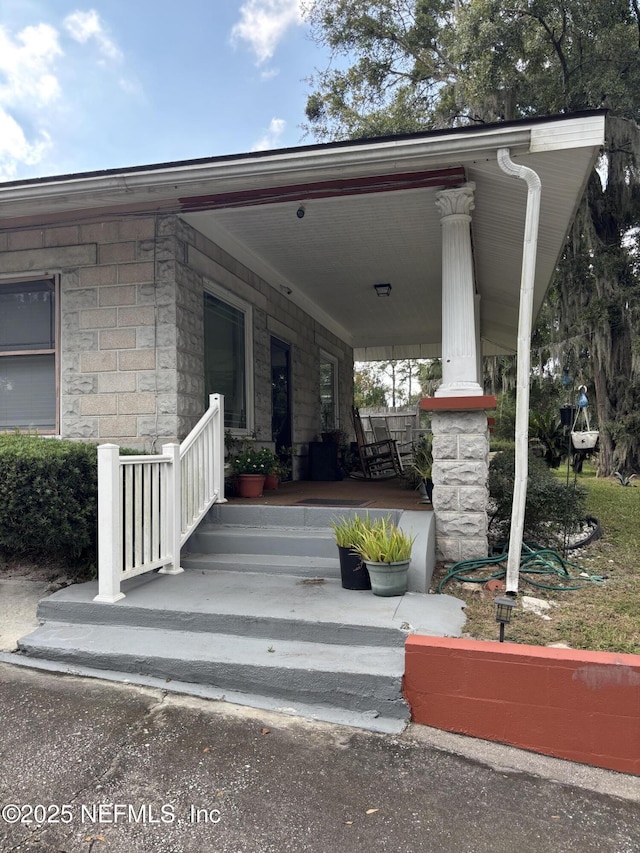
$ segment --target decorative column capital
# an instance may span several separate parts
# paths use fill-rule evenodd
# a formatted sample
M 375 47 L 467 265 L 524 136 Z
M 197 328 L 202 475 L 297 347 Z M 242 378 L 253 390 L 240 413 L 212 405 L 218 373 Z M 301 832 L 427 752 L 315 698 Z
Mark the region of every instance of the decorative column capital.
M 441 214 L 442 218 L 455 215 L 463 215 L 470 216 L 470 212 L 474 209 L 475 205 L 474 199 L 475 183 L 470 182 L 460 187 L 446 189 L 441 191 L 436 194 L 436 204 Z

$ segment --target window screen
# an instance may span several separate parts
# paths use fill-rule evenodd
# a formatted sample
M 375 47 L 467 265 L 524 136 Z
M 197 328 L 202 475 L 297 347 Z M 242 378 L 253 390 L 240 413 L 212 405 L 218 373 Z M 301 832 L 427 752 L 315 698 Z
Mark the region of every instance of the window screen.
M 55 288 L 53 280 L 0 284 L 0 430 L 27 429 L 50 433 L 56 429 L 57 394 L 56 390 L 55 323 Z
M 247 429 L 246 395 L 245 312 L 226 303 L 205 291 L 204 298 L 205 374 L 205 409 L 208 404 L 208 395 L 215 393 L 223 394 L 225 398 L 225 428 Z

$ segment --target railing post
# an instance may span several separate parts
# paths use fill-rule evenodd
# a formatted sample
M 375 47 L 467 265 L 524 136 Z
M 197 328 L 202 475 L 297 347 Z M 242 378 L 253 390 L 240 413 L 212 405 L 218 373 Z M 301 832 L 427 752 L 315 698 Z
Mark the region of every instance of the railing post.
M 120 590 L 120 581 L 122 570 L 121 507 L 119 446 L 111 444 L 99 445 L 97 450 L 98 464 L 98 594 L 93 600 L 108 603 L 113 603 L 125 597 Z
M 209 398 L 209 404 L 210 408 L 216 406 L 218 410 L 213 422 L 213 446 L 212 451 L 213 473 L 213 490 L 218 494 L 217 503 L 227 502 L 224 493 L 224 470 L 225 458 L 224 435 L 224 395 L 218 394 L 211 394 Z
M 181 470 L 180 445 L 176 443 L 169 443 L 162 446 L 163 455 L 171 457 L 166 494 L 165 518 L 167 541 L 167 552 L 172 556 L 172 562 L 160 569 L 158 573 L 169 574 L 178 574 L 184 571 L 180 564 L 180 548 L 182 523 L 181 512 L 182 499 L 181 486 Z

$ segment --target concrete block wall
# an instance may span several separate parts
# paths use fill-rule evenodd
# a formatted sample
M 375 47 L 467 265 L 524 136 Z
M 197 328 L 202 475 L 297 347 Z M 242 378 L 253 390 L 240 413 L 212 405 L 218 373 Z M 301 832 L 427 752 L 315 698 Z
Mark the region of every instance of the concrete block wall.
M 532 751 L 621 772 L 640 775 L 640 659 L 636 655 L 536 647 L 504 643 L 412 635 L 406 641 L 404 692 L 414 722 L 450 731 L 507 744 Z
M 174 215 L 143 214 L 9 231 L 0 234 L 0 280 L 25 275 L 59 274 L 60 280 L 60 434 L 66 438 L 116 443 L 145 450 L 158 449 L 163 443 L 183 439 L 202 414 L 204 397 L 202 291 L 205 278 L 238 295 L 253 307 L 254 380 L 255 426 L 260 438 L 271 440 L 270 337 L 274 334 L 292 345 L 293 441 L 303 444 L 316 437 L 320 423 L 318 334 L 339 358 L 343 408 L 349 407 L 352 393 L 352 350 L 311 318 L 289 299 Z
M 100 441 L 113 441 L 134 447 L 149 447 L 161 428 L 168 439 L 175 436 L 175 417 L 163 420 L 156 404 L 163 382 L 157 359 L 157 336 L 161 331 L 156 314 L 163 303 L 174 301 L 173 284 L 165 282 L 163 298 L 157 291 L 155 259 L 157 253 L 154 216 L 145 215 L 80 222 L 64 226 L 54 225 L 7 232 L 0 257 L 0 274 L 3 278 L 36 274 L 60 274 L 60 432 L 63 437 Z
M 488 477 L 489 434 L 486 412 L 482 410 L 472 411 L 434 411 L 432 415 L 433 447 L 433 464 L 432 475 L 434 483 L 433 504 L 436 515 L 437 560 L 449 565 L 464 560 L 480 558 L 487 555 L 487 520 L 486 505 L 488 497 L 487 481 Z

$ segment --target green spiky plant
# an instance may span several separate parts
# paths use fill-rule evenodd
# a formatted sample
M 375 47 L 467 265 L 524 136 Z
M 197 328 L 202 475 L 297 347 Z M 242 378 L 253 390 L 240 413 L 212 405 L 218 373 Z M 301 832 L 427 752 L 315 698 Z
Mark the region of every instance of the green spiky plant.
M 388 516 L 377 520 L 368 527 L 361 529 L 358 539 L 354 544 L 354 549 L 366 563 L 391 563 L 404 562 L 410 560 L 414 538 L 397 527 Z
M 340 547 L 349 548 L 353 548 L 360 539 L 363 531 L 371 527 L 372 522 L 368 515 L 362 516 L 355 514 L 351 516 L 345 516 L 331 520 L 331 524 L 336 540 L 336 544 Z

